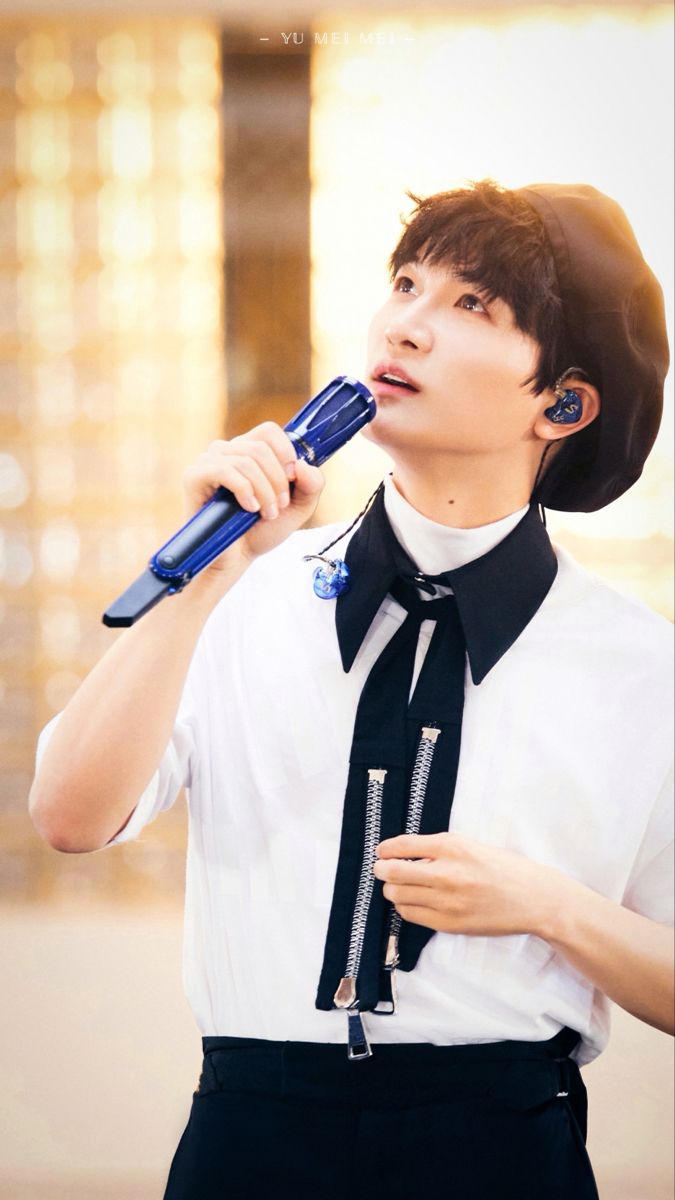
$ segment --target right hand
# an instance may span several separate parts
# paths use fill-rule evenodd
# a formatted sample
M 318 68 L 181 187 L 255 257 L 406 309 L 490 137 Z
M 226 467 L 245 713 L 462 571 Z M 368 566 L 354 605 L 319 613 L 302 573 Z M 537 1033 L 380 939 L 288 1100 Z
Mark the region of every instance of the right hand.
M 320 470 L 297 458 L 292 442 L 280 426 L 272 422 L 266 422 L 229 441 L 216 439 L 183 475 L 186 520 L 207 502 L 221 484 L 232 493 L 242 508 L 250 512 L 260 511 L 261 518 L 248 532 L 238 539 L 205 569 L 211 573 L 225 570 L 232 564 L 247 563 L 278 545 L 288 536 L 307 522 L 314 512 L 325 481 Z

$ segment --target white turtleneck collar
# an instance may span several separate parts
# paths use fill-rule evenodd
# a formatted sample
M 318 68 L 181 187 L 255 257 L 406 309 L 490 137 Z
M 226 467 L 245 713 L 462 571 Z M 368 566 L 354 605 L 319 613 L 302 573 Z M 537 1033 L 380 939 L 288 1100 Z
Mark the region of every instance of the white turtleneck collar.
M 392 528 L 399 542 L 422 572 L 431 575 L 454 569 L 485 554 L 505 538 L 528 512 L 529 504 L 499 520 L 479 527 L 466 529 L 447 526 L 433 521 L 418 512 L 399 492 L 390 474 L 384 480 L 384 504 Z

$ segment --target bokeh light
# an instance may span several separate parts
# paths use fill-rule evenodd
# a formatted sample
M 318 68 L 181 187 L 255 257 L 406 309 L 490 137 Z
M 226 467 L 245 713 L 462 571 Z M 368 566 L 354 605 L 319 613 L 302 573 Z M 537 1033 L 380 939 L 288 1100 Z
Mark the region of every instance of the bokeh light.
M 32 876 L 3 874 L 0 890 L 38 893 L 47 883 L 26 814 L 27 791 L 16 780 L 30 781 L 38 731 L 68 700 L 86 673 L 115 637 L 100 624 L 100 613 L 141 569 L 181 516 L 180 471 L 220 429 L 224 415 L 221 88 L 219 32 L 209 22 L 188 16 L 163 19 L 16 18 L 0 29 L 0 455 L 0 582 L 2 586 L 3 690 L 0 720 L 0 833 L 8 846 L 26 846 L 25 862 L 35 867 Z M 77 870 L 63 873 L 63 895 L 77 888 Z M 59 892 L 58 873 L 47 873 L 53 896 Z

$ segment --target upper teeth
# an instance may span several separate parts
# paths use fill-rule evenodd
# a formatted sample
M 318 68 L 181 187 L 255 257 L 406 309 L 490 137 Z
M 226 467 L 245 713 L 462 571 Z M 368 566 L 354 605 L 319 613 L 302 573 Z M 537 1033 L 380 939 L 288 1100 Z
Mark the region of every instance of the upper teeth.
M 403 383 L 407 385 L 408 381 L 390 373 L 384 373 L 381 378 L 384 380 L 388 380 Z

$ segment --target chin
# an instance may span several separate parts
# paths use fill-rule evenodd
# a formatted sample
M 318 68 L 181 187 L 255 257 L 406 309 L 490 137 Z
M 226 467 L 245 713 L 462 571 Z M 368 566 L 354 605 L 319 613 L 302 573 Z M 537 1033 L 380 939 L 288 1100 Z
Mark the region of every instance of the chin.
M 409 419 L 404 422 L 389 421 L 386 414 L 379 414 L 361 430 L 361 434 L 393 458 L 405 454 L 426 454 L 439 449 L 437 432 L 421 430 L 412 426 Z
M 387 448 L 391 438 L 395 438 L 395 431 L 392 431 L 390 424 L 387 422 L 386 415 L 383 416 L 378 409 L 376 416 L 361 430 L 361 434 L 369 441 L 385 449 Z

